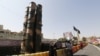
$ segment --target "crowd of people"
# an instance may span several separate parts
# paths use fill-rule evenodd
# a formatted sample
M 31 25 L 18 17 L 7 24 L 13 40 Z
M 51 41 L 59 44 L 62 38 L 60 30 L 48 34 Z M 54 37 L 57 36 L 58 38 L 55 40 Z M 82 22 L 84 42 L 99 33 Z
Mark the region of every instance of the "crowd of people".
M 54 42 L 56 41 L 51 41 L 49 48 L 49 56 L 57 56 L 57 51 L 55 50 L 61 49 L 65 49 L 66 54 L 65 52 L 66 56 L 73 56 L 72 47 L 73 46 L 71 42 L 72 41 L 65 40 L 67 41 L 62 42 L 60 41 Z

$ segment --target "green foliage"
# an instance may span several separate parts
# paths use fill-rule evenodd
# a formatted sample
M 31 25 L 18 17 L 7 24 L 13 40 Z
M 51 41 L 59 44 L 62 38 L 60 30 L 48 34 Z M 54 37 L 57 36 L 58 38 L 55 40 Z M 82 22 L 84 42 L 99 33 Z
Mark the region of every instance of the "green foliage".
M 88 38 L 84 37 L 83 36 L 82 41 L 86 41 L 85 42 L 88 40 L 86 39 Z

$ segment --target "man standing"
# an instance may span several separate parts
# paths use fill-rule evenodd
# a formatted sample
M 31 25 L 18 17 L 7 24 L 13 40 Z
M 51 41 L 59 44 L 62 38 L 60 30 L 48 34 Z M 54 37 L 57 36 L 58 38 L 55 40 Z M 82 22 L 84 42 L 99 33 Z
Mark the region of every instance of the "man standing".
M 51 41 L 49 48 L 49 56 L 57 56 L 56 47 L 56 45 L 54 41 Z
M 67 56 L 73 56 L 72 47 L 72 45 L 70 41 L 66 41 L 67 52 Z

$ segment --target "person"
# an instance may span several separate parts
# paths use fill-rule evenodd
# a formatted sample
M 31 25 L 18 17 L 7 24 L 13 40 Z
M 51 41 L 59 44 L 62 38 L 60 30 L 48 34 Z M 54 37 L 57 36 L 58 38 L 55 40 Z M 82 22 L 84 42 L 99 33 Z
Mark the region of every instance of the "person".
M 67 40 L 66 43 L 67 50 L 67 54 L 65 55 L 69 56 L 73 56 L 72 47 L 72 46 L 71 42 Z
M 50 44 L 49 49 L 49 56 L 57 56 L 56 47 L 56 45 L 53 40 Z
M 80 46 L 82 50 L 83 48 L 83 43 L 84 42 L 80 41 Z
M 56 44 L 56 49 L 61 49 L 62 47 L 61 41 L 58 41 L 54 44 Z
M 25 40 L 22 40 L 21 45 L 21 53 L 24 53 L 25 51 Z

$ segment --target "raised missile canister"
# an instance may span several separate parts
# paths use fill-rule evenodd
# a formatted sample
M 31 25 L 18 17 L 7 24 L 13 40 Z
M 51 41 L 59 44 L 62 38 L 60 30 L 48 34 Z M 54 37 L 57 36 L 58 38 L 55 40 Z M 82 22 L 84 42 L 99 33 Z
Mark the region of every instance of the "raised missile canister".
M 26 12 L 24 24 L 24 25 L 23 29 L 24 27 L 23 32 L 23 39 L 21 43 L 21 53 L 25 53 L 26 49 L 25 45 L 26 47 L 26 44 L 27 37 L 26 36 L 27 34 L 26 33 L 28 20 L 29 14 L 29 7 L 28 5 Z
M 39 51 L 40 49 L 42 36 L 41 30 L 42 24 L 42 5 L 38 4 L 37 6 L 36 15 L 36 43 L 35 41 L 36 45 L 36 51 Z

